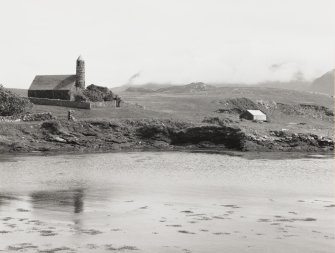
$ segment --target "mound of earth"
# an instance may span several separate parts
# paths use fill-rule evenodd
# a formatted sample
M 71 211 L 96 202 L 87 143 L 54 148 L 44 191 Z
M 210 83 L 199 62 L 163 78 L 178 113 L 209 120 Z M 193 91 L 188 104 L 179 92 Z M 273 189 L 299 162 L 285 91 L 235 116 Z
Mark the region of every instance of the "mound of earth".
M 240 98 L 229 99 L 216 101 L 213 102 L 219 103 L 221 108 L 215 111 L 221 113 L 226 113 L 234 115 L 239 114 L 246 110 L 260 110 L 268 115 L 279 117 L 283 114 L 291 116 L 296 116 L 312 118 L 322 120 L 332 121 L 334 116 L 334 111 L 324 106 L 312 104 L 294 104 L 278 103 L 274 101 L 269 101 L 259 100 L 255 102 L 247 98 L 244 97 Z
M 330 120 L 332 121 L 334 116 L 334 112 L 330 109 L 324 106 L 312 104 L 305 104 L 303 103 L 299 104 L 295 104 L 277 103 L 274 101 L 265 101 L 259 100 L 261 101 L 257 101 L 258 106 L 265 112 L 268 114 L 283 114 L 291 116 L 298 116 L 312 118 L 322 120 Z
M 241 113 L 247 110 L 261 110 L 260 106 L 248 98 L 242 97 L 243 98 L 239 98 L 227 99 L 223 100 L 215 101 L 216 103 L 220 104 L 221 108 L 217 110 L 217 112 L 222 113 L 240 114 Z

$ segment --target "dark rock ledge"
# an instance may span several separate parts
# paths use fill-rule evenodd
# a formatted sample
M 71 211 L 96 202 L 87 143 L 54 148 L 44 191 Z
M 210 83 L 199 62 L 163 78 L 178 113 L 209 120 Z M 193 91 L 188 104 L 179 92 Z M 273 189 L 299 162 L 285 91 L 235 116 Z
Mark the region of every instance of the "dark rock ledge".
M 105 152 L 121 150 L 143 150 L 147 149 L 154 150 L 207 149 L 216 149 L 246 151 L 283 151 L 306 152 L 329 152 L 334 150 L 334 140 L 312 134 L 294 133 L 283 131 L 269 131 L 269 135 L 256 135 L 248 133 L 237 126 L 205 123 L 197 124 L 168 120 L 108 120 L 70 121 L 50 120 L 42 122 L 14 122 L 0 123 L 0 153 L 49 151 L 50 152 Z

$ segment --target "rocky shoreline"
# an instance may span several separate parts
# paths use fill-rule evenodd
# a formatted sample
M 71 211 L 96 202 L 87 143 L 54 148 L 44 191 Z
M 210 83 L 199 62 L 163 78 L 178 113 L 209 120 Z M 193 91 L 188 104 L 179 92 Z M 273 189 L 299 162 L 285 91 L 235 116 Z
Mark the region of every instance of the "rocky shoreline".
M 83 121 L 49 120 L 41 122 L 4 122 L 0 124 L 0 153 L 54 152 L 99 152 L 143 150 L 175 150 L 214 149 L 240 151 L 308 152 L 332 152 L 334 148 L 334 141 L 329 138 L 319 136 L 314 134 L 296 133 L 285 131 L 269 131 L 269 135 L 256 135 L 244 130 L 237 125 L 222 124 L 192 123 L 169 120 L 146 119 L 140 120 L 89 120 Z

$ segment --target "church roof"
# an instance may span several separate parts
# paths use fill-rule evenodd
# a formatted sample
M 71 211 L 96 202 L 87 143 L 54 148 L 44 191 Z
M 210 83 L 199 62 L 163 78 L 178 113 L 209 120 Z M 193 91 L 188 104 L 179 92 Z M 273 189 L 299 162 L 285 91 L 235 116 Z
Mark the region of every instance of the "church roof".
M 72 89 L 75 85 L 76 79 L 76 75 L 36 75 L 29 89 L 30 90 L 68 90 Z

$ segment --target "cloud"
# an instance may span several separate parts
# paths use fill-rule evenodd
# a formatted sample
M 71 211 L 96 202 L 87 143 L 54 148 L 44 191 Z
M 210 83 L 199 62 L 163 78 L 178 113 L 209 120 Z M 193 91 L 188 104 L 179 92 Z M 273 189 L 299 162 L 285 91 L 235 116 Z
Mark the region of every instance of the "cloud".
M 272 71 L 276 71 L 282 68 L 286 63 L 287 62 L 282 62 L 284 63 L 276 63 L 269 66 L 269 69 Z
M 304 81 L 305 79 L 304 73 L 300 70 L 296 71 L 294 74 L 293 72 L 292 80 L 297 81 Z

